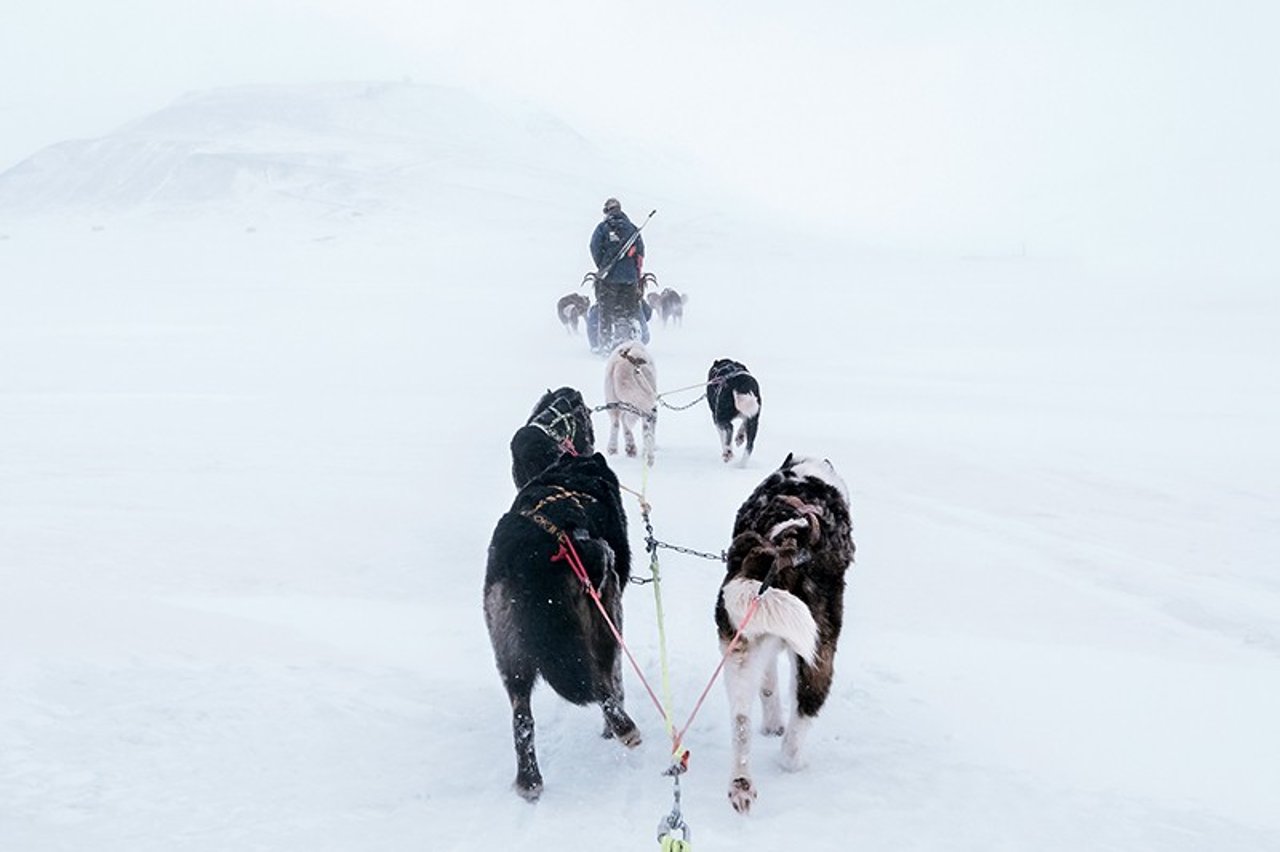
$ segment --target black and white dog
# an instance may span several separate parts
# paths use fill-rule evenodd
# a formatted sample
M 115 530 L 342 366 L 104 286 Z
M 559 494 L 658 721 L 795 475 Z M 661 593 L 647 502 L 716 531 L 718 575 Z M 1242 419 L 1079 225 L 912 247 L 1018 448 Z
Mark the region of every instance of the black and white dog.
M 521 488 L 509 512 L 499 520 L 490 543 L 484 588 L 484 611 L 498 669 L 511 702 L 517 769 L 515 790 L 528 801 L 538 800 L 543 781 L 537 764 L 530 696 L 539 675 L 560 695 L 574 704 L 600 703 L 603 711 L 606 737 L 614 737 L 630 748 L 640 743 L 639 731 L 624 709 L 620 649 L 600 612 L 571 568 L 565 553 L 570 547 L 577 553 L 603 605 L 620 631 L 622 626 L 622 595 L 629 577 L 631 556 L 618 481 L 602 455 L 563 456 Z
M 566 385 L 554 391 L 548 390 L 536 404 L 525 426 L 518 429 L 511 441 L 513 479 L 517 488 L 521 488 L 535 476 L 567 452 L 584 455 L 594 452 L 594 433 L 591 420 L 591 413 L 579 391 Z
M 732 444 L 745 445 L 743 464 L 750 458 L 758 430 L 761 401 L 759 385 L 744 365 L 731 359 L 722 358 L 715 361 L 708 372 L 707 389 L 707 399 L 714 423 L 720 435 L 722 447 L 722 458 L 726 463 L 733 458 Z
M 728 569 L 716 605 L 715 618 L 722 649 L 726 650 L 758 597 L 758 602 L 724 668 L 730 706 L 734 758 L 727 795 L 736 811 L 747 812 L 758 795 L 750 774 L 751 706 L 757 693 L 763 705 L 763 734 L 773 736 L 782 735 L 782 765 L 791 771 L 803 767 L 800 752 L 805 735 L 826 699 L 832 683 L 834 655 L 842 624 L 845 574 L 855 555 L 847 488 L 828 461 L 788 456 L 780 468 L 765 479 L 739 508 L 734 525 L 734 538 L 727 555 Z M 789 721 L 784 725 L 778 689 L 777 655 L 785 650 L 793 663 L 793 691 Z

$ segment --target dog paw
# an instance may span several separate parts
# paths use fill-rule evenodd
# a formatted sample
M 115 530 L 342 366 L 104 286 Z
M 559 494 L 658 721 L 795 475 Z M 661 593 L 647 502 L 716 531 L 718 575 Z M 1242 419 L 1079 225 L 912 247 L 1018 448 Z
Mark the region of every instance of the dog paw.
M 637 450 L 635 446 L 628 446 L 626 449 L 626 456 L 633 458 L 637 456 Z
M 620 731 L 614 729 L 607 721 L 601 735 L 603 739 L 616 739 L 624 746 L 628 748 L 634 748 L 638 746 L 642 743 L 642 738 L 638 728 L 631 722 L 631 726 Z
M 739 813 L 747 813 L 757 797 L 757 793 L 749 778 L 739 777 L 732 780 L 728 792 L 728 797 L 733 808 Z
M 633 727 L 631 730 L 618 734 L 617 738 L 621 744 L 628 748 L 637 748 L 642 742 L 642 738 L 638 728 Z
M 735 438 L 735 444 L 739 446 L 745 444 L 746 436 L 744 432 L 739 432 Z
M 782 769 L 788 772 L 797 772 L 802 770 L 808 765 L 808 761 L 797 752 L 787 748 L 784 742 L 784 746 L 779 756 L 778 762 Z
M 732 460 L 734 454 L 732 449 L 726 448 L 722 451 L 722 461 L 726 463 Z
M 543 790 L 542 780 L 540 778 L 532 779 L 523 779 L 517 778 L 514 786 L 516 793 L 528 802 L 533 803 L 538 801 Z
M 781 723 L 770 724 L 766 723 L 760 729 L 761 734 L 768 737 L 780 737 L 784 735 L 786 726 Z

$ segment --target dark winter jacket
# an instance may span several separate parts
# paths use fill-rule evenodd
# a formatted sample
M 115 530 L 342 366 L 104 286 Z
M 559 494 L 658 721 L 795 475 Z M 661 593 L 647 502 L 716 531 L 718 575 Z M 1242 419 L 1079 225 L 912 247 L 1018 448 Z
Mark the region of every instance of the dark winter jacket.
M 595 229 L 590 242 L 591 255 L 598 271 L 613 261 L 625 243 L 637 229 L 625 214 L 620 211 L 608 215 Z M 625 256 L 616 261 L 603 279 L 605 283 L 616 284 L 637 283 L 640 277 L 641 261 L 644 254 L 643 237 L 638 237 Z

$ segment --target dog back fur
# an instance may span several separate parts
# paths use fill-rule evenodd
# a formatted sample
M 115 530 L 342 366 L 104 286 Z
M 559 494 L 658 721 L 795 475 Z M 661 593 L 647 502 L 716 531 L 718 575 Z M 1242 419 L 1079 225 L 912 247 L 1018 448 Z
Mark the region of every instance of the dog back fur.
M 509 512 L 499 520 L 491 541 L 485 580 L 486 617 L 495 646 L 505 648 L 500 656 L 519 657 L 561 696 L 577 705 L 601 699 L 596 669 L 611 670 L 617 651 L 616 642 L 565 560 L 553 562 L 561 543 L 531 514 L 537 514 L 572 538 L 594 587 L 607 604 L 619 603 L 630 573 L 631 556 L 617 478 L 600 454 L 579 457 L 563 456 L 520 490 Z M 599 667 L 584 664 L 591 659 L 600 662 Z

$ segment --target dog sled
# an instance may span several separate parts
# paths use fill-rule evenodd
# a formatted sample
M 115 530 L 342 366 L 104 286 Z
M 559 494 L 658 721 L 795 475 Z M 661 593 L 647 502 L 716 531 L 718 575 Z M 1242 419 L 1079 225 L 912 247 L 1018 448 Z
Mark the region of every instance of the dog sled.
M 601 281 L 596 273 L 589 272 L 584 277 L 581 286 L 591 282 L 595 296 L 595 304 L 593 308 L 596 313 L 594 331 L 592 335 L 592 320 L 588 318 L 588 327 L 593 352 L 606 356 L 619 345 L 632 340 L 647 342 L 647 321 L 649 312 L 642 296 L 644 288 L 651 283 L 656 283 L 656 277 L 647 272 L 638 283 L 626 284 L 607 284 Z

